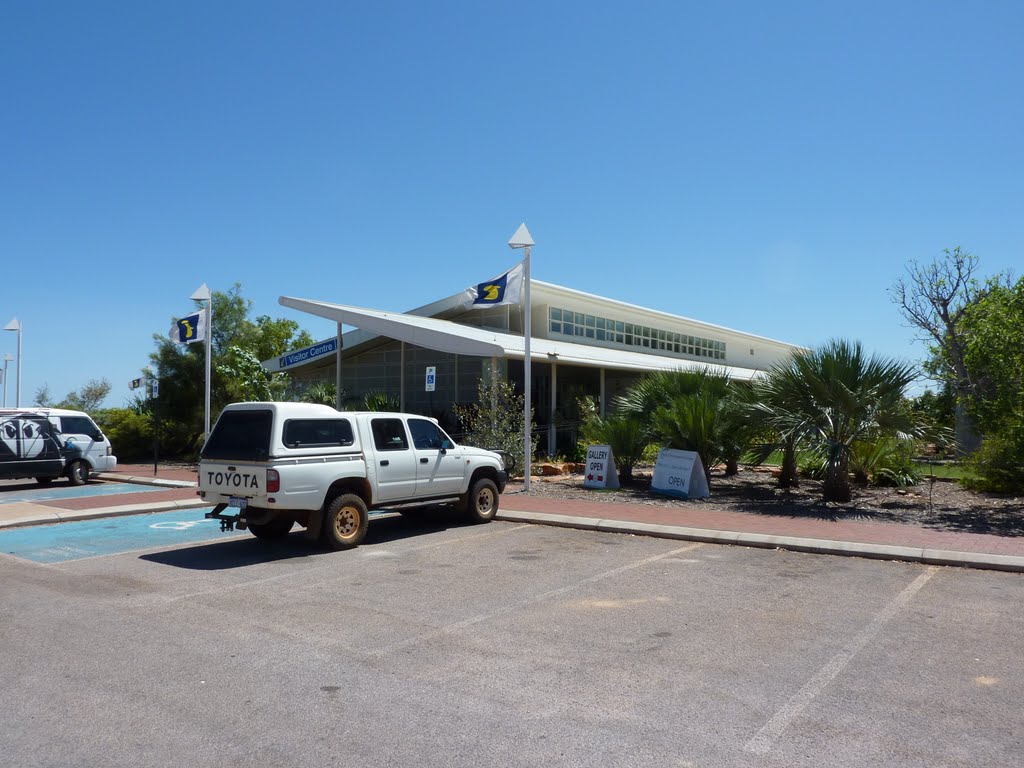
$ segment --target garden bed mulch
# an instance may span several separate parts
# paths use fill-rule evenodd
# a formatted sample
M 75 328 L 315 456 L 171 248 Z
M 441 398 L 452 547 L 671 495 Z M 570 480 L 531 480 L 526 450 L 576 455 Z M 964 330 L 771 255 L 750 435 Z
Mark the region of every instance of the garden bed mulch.
M 743 469 L 735 476 L 726 476 L 720 471 L 712 471 L 710 499 L 683 501 L 653 493 L 650 489 L 650 471 L 635 472 L 635 484 L 618 490 L 593 490 L 584 488 L 582 474 L 531 477 L 531 492 L 538 496 L 604 502 L 633 503 L 678 507 L 693 505 L 758 515 L 771 515 L 832 520 L 866 520 L 915 525 L 937 530 L 1024 537 L 1024 497 L 983 493 L 967 490 L 954 481 L 926 479 L 914 487 L 894 488 L 854 485 L 851 503 L 823 503 L 821 482 L 802 478 L 799 489 L 781 489 L 770 471 Z M 521 490 L 521 481 L 510 483 L 508 491 Z

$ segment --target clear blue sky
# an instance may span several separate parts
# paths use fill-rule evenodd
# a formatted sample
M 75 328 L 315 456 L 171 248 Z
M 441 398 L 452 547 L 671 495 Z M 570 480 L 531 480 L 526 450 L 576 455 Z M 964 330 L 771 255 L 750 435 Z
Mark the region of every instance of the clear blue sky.
M 1024 4 L 1017 2 L 629 2 L 228 2 L 9 2 L 0 13 L 0 325 L 16 315 L 24 324 L 23 404 L 45 381 L 56 399 L 100 376 L 114 383 L 108 406 L 122 405 L 154 346 L 151 338 L 193 307 L 187 297 L 203 282 L 220 291 L 240 281 L 257 314 L 293 317 L 320 339 L 333 334 L 332 324 L 278 306 L 280 294 L 404 311 L 493 276 L 516 261 L 505 243 L 522 220 L 535 236 L 534 278 L 808 346 L 836 336 L 862 340 L 869 349 L 913 361 L 923 356 L 886 293 L 909 259 L 929 260 L 957 244 L 981 256 L 983 272 L 1024 271 Z M 16 334 L 0 332 L 0 354 L 15 351 Z M 13 363 L 7 403 L 15 398 Z

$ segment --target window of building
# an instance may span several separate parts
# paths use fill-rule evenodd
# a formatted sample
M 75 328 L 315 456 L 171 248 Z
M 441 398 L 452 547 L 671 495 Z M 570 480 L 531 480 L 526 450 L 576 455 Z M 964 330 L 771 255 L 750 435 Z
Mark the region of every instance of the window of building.
M 628 347 L 656 350 L 674 355 L 709 358 L 720 360 L 726 360 L 726 346 L 725 342 L 635 324 L 576 312 L 565 308 L 549 308 L 549 328 L 551 333 L 576 338 L 586 338 Z

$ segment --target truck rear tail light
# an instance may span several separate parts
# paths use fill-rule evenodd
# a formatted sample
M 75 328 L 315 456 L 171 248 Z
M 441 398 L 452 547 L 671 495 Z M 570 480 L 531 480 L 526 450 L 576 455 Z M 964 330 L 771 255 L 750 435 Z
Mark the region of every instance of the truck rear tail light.
M 276 493 L 280 491 L 280 480 L 278 471 L 271 469 L 267 469 L 267 478 L 266 491 L 269 493 Z

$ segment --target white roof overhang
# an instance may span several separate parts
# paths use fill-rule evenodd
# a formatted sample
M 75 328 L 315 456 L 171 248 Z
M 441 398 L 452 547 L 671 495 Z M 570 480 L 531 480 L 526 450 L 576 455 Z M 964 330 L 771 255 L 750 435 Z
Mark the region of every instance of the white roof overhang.
M 471 356 L 522 359 L 526 356 L 523 336 L 498 332 L 494 330 L 463 325 L 446 320 L 282 296 L 278 299 L 281 305 L 346 324 L 390 338 L 433 350 Z M 534 337 L 531 341 L 531 360 L 582 366 L 637 371 L 692 369 L 709 368 L 739 380 L 750 380 L 761 374 L 756 369 L 719 365 L 707 362 Z
M 383 336 L 433 350 L 456 354 L 488 357 L 505 355 L 505 347 L 494 338 L 497 334 L 481 329 L 476 329 L 429 317 L 423 317 L 318 301 L 281 296 L 278 301 L 282 305 L 379 334 Z

